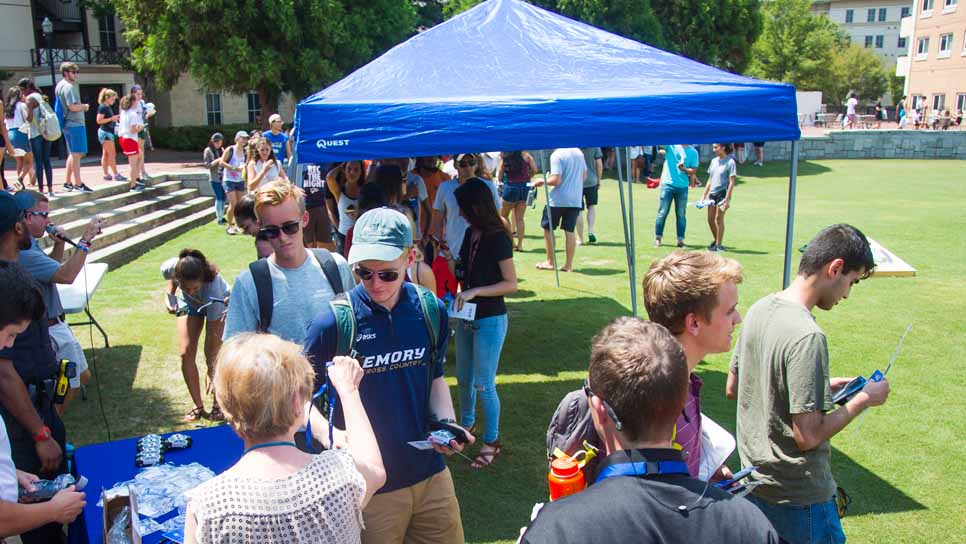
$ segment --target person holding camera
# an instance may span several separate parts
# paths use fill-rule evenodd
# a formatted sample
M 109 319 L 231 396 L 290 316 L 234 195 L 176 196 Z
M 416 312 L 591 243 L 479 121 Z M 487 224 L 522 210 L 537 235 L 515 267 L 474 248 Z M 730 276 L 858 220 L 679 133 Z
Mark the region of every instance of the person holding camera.
M 362 402 L 370 416 L 386 469 L 386 481 L 362 513 L 365 526 L 361 538 L 364 544 L 413 542 L 464 543 L 464 536 L 459 507 L 451 475 L 442 457 L 463 449 L 463 442 L 472 444 L 475 438 L 455 423 L 453 403 L 443 373 L 449 330 L 446 306 L 430 292 L 404 280 L 406 269 L 414 261 L 412 223 L 403 213 L 389 208 L 378 208 L 364 213 L 356 222 L 348 260 L 360 282 L 348 293 L 338 317 L 336 302 L 323 309 L 309 329 L 304 347 L 319 376 L 335 355 L 356 355 L 366 375 L 359 388 Z M 423 449 L 432 428 L 447 426 L 455 438 L 446 443 L 432 442 L 432 449 Z M 334 425 L 342 428 L 344 419 L 341 394 L 334 411 Z M 312 411 L 312 429 L 324 429 L 328 424 L 317 411 Z M 359 334 L 347 339 L 341 335 L 350 318 Z
M 206 329 L 204 351 L 207 368 L 206 396 L 213 393 L 213 380 L 216 358 L 222 342 L 230 288 L 214 264 L 208 261 L 201 251 L 194 249 L 183 249 L 177 258 L 170 259 L 162 265 L 161 272 L 166 281 L 166 308 L 169 313 L 177 315 L 178 341 L 184 379 L 195 406 L 184 417 L 184 421 L 192 422 L 205 417 L 213 421 L 222 421 L 224 417 L 216 400 L 210 413 L 205 412 L 196 363 L 196 356 L 202 328 Z M 174 295 L 180 287 L 182 295 L 180 300 Z

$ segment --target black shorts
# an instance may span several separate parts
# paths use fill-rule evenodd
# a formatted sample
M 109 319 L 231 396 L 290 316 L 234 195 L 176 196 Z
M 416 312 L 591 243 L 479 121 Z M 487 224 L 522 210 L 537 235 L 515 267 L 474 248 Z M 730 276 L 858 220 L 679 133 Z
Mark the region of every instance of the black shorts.
M 314 207 L 307 210 L 309 213 L 309 222 L 303 230 L 303 240 L 305 244 L 322 243 L 328 244 L 332 243 L 330 222 L 326 208 L 323 204 L 323 206 Z
M 753 142 L 754 147 L 757 148 L 762 148 L 765 146 L 765 142 Z
M 713 201 L 715 206 L 721 204 L 724 200 L 727 194 L 727 188 L 719 191 L 713 192 L 709 194 L 709 199 Z
M 550 217 L 554 231 L 558 226 L 567 232 L 574 232 L 581 208 L 573 207 L 550 207 Z M 547 211 L 548 207 L 544 205 L 544 210 L 541 216 L 541 227 L 545 230 L 552 230 L 547 220 Z
M 598 193 L 599 185 L 596 185 L 592 187 L 583 187 L 583 204 L 582 209 L 585 209 L 590 206 L 596 206 L 598 203 Z

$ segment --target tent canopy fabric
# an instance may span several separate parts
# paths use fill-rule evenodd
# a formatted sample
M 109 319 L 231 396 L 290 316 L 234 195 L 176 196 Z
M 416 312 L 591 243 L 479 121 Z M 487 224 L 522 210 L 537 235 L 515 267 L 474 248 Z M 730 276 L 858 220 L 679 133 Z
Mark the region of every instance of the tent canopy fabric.
M 298 103 L 296 115 L 298 161 L 308 163 L 377 158 L 423 156 L 464 152 L 544 148 L 786 140 L 800 139 L 794 86 L 735 75 L 595 28 L 517 0 L 489 0 L 395 47 L 342 80 Z

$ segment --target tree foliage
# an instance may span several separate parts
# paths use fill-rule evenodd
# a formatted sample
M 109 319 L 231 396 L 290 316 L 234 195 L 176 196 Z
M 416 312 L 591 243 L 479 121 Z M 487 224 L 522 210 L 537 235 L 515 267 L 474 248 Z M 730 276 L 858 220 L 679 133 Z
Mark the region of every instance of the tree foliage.
M 874 102 L 888 90 L 888 83 L 887 72 L 881 60 L 871 50 L 855 45 L 851 45 L 833 51 L 831 63 L 818 89 L 822 91 L 825 102 L 831 104 L 839 104 L 844 102 L 849 91 L 855 92 L 862 103 Z
M 734 72 L 744 72 L 750 59 L 752 46 L 762 32 L 762 18 L 758 0 L 719 0 L 711 2 L 704 0 L 655 0 L 652 5 L 663 28 L 665 38 L 672 51 L 701 62 Z
M 160 89 L 171 88 L 186 70 L 206 89 L 241 94 L 254 90 L 260 95 L 264 123 L 276 109 L 279 96 L 285 91 L 301 96 L 335 81 L 407 37 L 415 28 L 416 10 L 408 0 L 369 0 L 365 2 L 341 0 L 113 0 L 125 30 L 124 37 L 132 46 L 132 63 L 135 69 L 152 77 Z

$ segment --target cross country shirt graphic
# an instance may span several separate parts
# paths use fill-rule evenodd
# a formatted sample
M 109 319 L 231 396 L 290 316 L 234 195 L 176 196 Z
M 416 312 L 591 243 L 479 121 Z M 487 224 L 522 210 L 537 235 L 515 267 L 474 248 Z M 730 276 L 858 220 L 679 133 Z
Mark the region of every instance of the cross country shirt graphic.
M 433 369 L 429 368 L 432 352 L 416 289 L 412 284 L 403 283 L 399 301 L 391 311 L 373 303 L 360 283 L 348 293 L 357 321 L 355 351 L 365 374 L 360 386 L 360 394 L 380 448 L 387 473 L 387 482 L 378 492 L 388 492 L 418 483 L 443 470 L 445 464 L 442 456 L 431 450 L 420 451 L 408 445 L 410 441 L 425 440 L 429 432 L 425 425 L 428 415 L 428 400 L 430 380 L 442 376 L 449 331 L 446 309 L 442 302 L 437 300 L 441 317 L 437 348 L 439 360 Z M 327 305 L 310 326 L 306 339 L 305 350 L 317 373 L 317 387 L 324 379 L 324 363 L 334 357 L 337 344 L 336 319 Z M 333 419 L 336 427 L 345 428 L 341 404 L 337 401 Z

